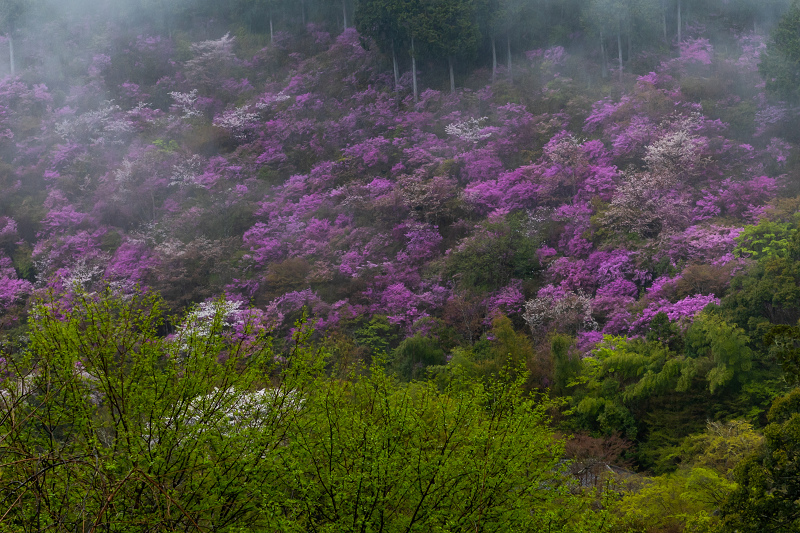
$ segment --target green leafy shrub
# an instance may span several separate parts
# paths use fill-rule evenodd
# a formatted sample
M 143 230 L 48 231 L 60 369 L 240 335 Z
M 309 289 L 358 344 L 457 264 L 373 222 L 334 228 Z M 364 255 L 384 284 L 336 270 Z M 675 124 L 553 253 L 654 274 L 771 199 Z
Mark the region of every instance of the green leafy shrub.
M 798 230 L 795 224 L 775 222 L 762 218 L 758 225 L 747 225 L 736 239 L 737 245 L 733 254 L 738 257 L 749 257 L 755 259 L 770 257 L 784 257 L 788 254 L 790 245 Z

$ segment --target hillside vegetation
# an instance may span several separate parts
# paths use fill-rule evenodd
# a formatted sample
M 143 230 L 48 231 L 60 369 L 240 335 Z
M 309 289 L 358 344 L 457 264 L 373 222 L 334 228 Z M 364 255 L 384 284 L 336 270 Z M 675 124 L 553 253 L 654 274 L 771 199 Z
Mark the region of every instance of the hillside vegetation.
M 0 280 L 0 531 L 246 531 L 795 531 L 800 524 L 798 381 L 800 377 L 800 99 L 800 4 L 790 2 L 603 0 L 430 0 L 154 2 L 89 6 L 0 1 L 0 53 Z

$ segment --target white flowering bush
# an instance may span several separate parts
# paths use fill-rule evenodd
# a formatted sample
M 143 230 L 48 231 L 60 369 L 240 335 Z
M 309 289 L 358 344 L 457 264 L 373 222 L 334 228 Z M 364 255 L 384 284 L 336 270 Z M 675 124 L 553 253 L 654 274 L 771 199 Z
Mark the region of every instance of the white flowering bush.
M 236 38 L 227 34 L 220 39 L 204 41 L 190 45 L 194 57 L 185 63 L 185 74 L 189 82 L 206 90 L 211 90 L 218 85 L 219 80 L 229 76 L 232 68 L 237 64 L 237 59 L 233 51 L 233 46 Z
M 197 178 L 201 172 L 202 168 L 203 159 L 199 156 L 195 154 L 184 162 L 174 165 L 171 174 L 169 186 L 174 187 L 182 187 L 186 186 L 199 185 Z
M 253 391 L 230 389 L 222 389 L 215 386 L 209 393 L 194 398 L 189 405 L 183 422 L 193 425 L 198 424 L 215 426 L 221 431 L 226 433 L 247 428 L 257 428 L 270 416 L 278 412 L 291 412 L 302 408 L 303 400 L 297 391 L 267 388 Z
M 242 324 L 244 320 L 244 312 L 241 301 L 217 300 L 201 303 L 188 313 L 182 324 L 178 327 L 175 337 L 175 342 L 183 350 L 189 350 L 194 348 L 193 344 L 206 342 L 209 337 L 221 334 L 225 328 L 231 328 Z
M 244 106 L 235 109 L 226 111 L 223 114 L 216 116 L 212 124 L 227 131 L 236 139 L 241 141 L 245 141 L 251 138 L 258 123 L 259 114 L 249 111 L 248 106 Z
M 546 294 L 526 302 L 523 317 L 534 335 L 539 335 L 552 329 L 572 333 L 596 330 L 598 325 L 592 316 L 592 299 L 580 291 L 562 291 L 557 293 Z
M 267 94 L 261 97 L 261 99 L 254 106 L 259 110 L 264 110 L 270 108 L 272 104 L 282 102 L 290 99 L 292 97 L 284 93 L 284 91 L 280 91 L 279 93 L 275 94 Z
M 64 120 L 55 125 L 55 132 L 66 141 L 77 143 L 87 143 L 91 145 L 123 144 L 127 136 L 133 132 L 133 126 L 126 117 L 119 116 L 122 109 L 111 101 L 107 101 L 97 109 L 84 113 L 70 119 Z
M 77 263 L 70 271 L 68 276 L 64 280 L 66 286 L 74 290 L 86 290 L 95 282 L 102 278 L 104 268 L 99 265 L 93 265 L 87 264 L 85 260 L 81 259 Z
M 203 115 L 196 107 L 198 90 L 194 89 L 188 93 L 184 93 L 175 91 L 168 93 L 174 99 L 174 107 L 183 112 L 183 118 L 187 119 Z
M 445 131 L 449 135 L 455 136 L 463 140 L 473 142 L 488 138 L 492 133 L 481 125 L 487 120 L 486 116 L 479 119 L 471 118 L 464 121 L 455 122 L 450 124 L 445 127 Z

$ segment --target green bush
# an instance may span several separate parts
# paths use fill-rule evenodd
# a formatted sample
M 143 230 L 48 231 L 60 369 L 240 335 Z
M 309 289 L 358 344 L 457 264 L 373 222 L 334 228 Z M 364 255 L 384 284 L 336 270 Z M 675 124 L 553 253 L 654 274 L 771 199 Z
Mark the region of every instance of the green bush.
M 404 339 L 394 351 L 391 363 L 392 368 L 405 380 L 418 379 L 425 377 L 425 368 L 432 365 L 441 365 L 445 363 L 445 355 L 436 339 L 415 335 L 415 336 Z
M 734 251 L 735 257 L 747 257 L 755 259 L 761 259 L 773 257 L 786 257 L 790 251 L 792 240 L 796 238 L 798 230 L 796 224 L 774 222 L 763 218 L 758 225 L 749 225 L 744 228 L 740 235 L 736 238 L 737 246 Z

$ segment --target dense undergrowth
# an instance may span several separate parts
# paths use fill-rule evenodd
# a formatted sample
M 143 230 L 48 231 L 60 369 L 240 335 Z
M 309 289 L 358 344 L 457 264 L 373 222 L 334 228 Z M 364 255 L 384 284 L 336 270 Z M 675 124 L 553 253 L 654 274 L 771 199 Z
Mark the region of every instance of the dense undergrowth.
M 443 91 L 432 63 L 420 62 L 422 90 L 415 103 L 408 72 L 394 85 L 390 62 L 352 28 L 340 32 L 320 22 L 269 37 L 220 20 L 157 32 L 87 17 L 84 26 L 53 21 L 16 39 L 23 68 L 0 81 L 0 323 L 3 330 L 5 429 L 0 456 L 3 501 L 20 525 L 32 515 L 73 528 L 91 515 L 98 525 L 119 518 L 122 527 L 153 521 L 168 529 L 252 527 L 321 530 L 364 519 L 359 498 L 341 513 L 331 478 L 349 499 L 355 478 L 370 479 L 371 503 L 404 521 L 415 515 L 399 492 L 420 490 L 401 466 L 409 457 L 370 447 L 402 426 L 381 426 L 402 408 L 411 428 L 401 444 L 450 476 L 422 528 L 463 531 L 440 510 L 463 504 L 465 522 L 491 507 L 459 471 L 481 472 L 498 483 L 486 491 L 514 493 L 483 527 L 503 531 L 503 521 L 597 531 L 669 531 L 759 528 L 774 515 L 776 531 L 791 531 L 798 519 L 794 484 L 797 412 L 800 264 L 797 110 L 768 96 L 758 68 L 768 37 L 742 31 L 707 35 L 701 25 L 688 27 L 681 40 L 652 47 L 607 77 L 594 56 L 564 42 L 513 56 L 513 69 L 459 71 L 459 90 Z M 308 419 L 270 407 L 259 431 L 205 434 L 192 422 L 173 435 L 168 410 L 192 418 L 197 402 L 212 401 L 220 425 L 238 404 L 234 390 L 252 402 L 301 401 Z M 505 429 L 542 458 L 526 466 L 508 448 L 489 449 L 493 393 L 513 405 Z M 435 463 L 430 446 L 446 436 L 449 416 L 463 420 L 456 463 Z M 150 451 L 155 430 L 170 435 L 193 474 Z M 118 384 L 137 386 L 134 412 L 111 402 Z M 339 408 L 343 421 L 335 442 L 319 433 Z M 313 319 L 298 360 L 298 319 L 306 313 Z M 201 353 L 204 376 L 180 370 Z M 242 447 L 255 433 L 263 442 L 263 456 Z M 346 462 L 358 454 L 387 478 Z M 345 470 L 308 472 L 321 458 Z M 231 483 L 234 464 L 249 481 L 235 488 Z M 66 339 L 81 344 L 78 350 L 50 349 Z M 103 343 L 131 333 L 125 349 Z M 199 439 L 184 457 L 178 440 Z M 172 509 L 173 496 L 198 507 Z M 276 371 L 306 365 L 297 377 Z M 80 496 L 59 497 L 75 482 Z M 101 334 L 89 313 L 110 328 Z M 144 419 L 157 420 L 156 429 L 142 429 Z M 527 516 L 542 500 L 543 515 Z M 161 295 L 144 305 L 144 291 Z M 122 435 L 138 437 L 119 448 Z

